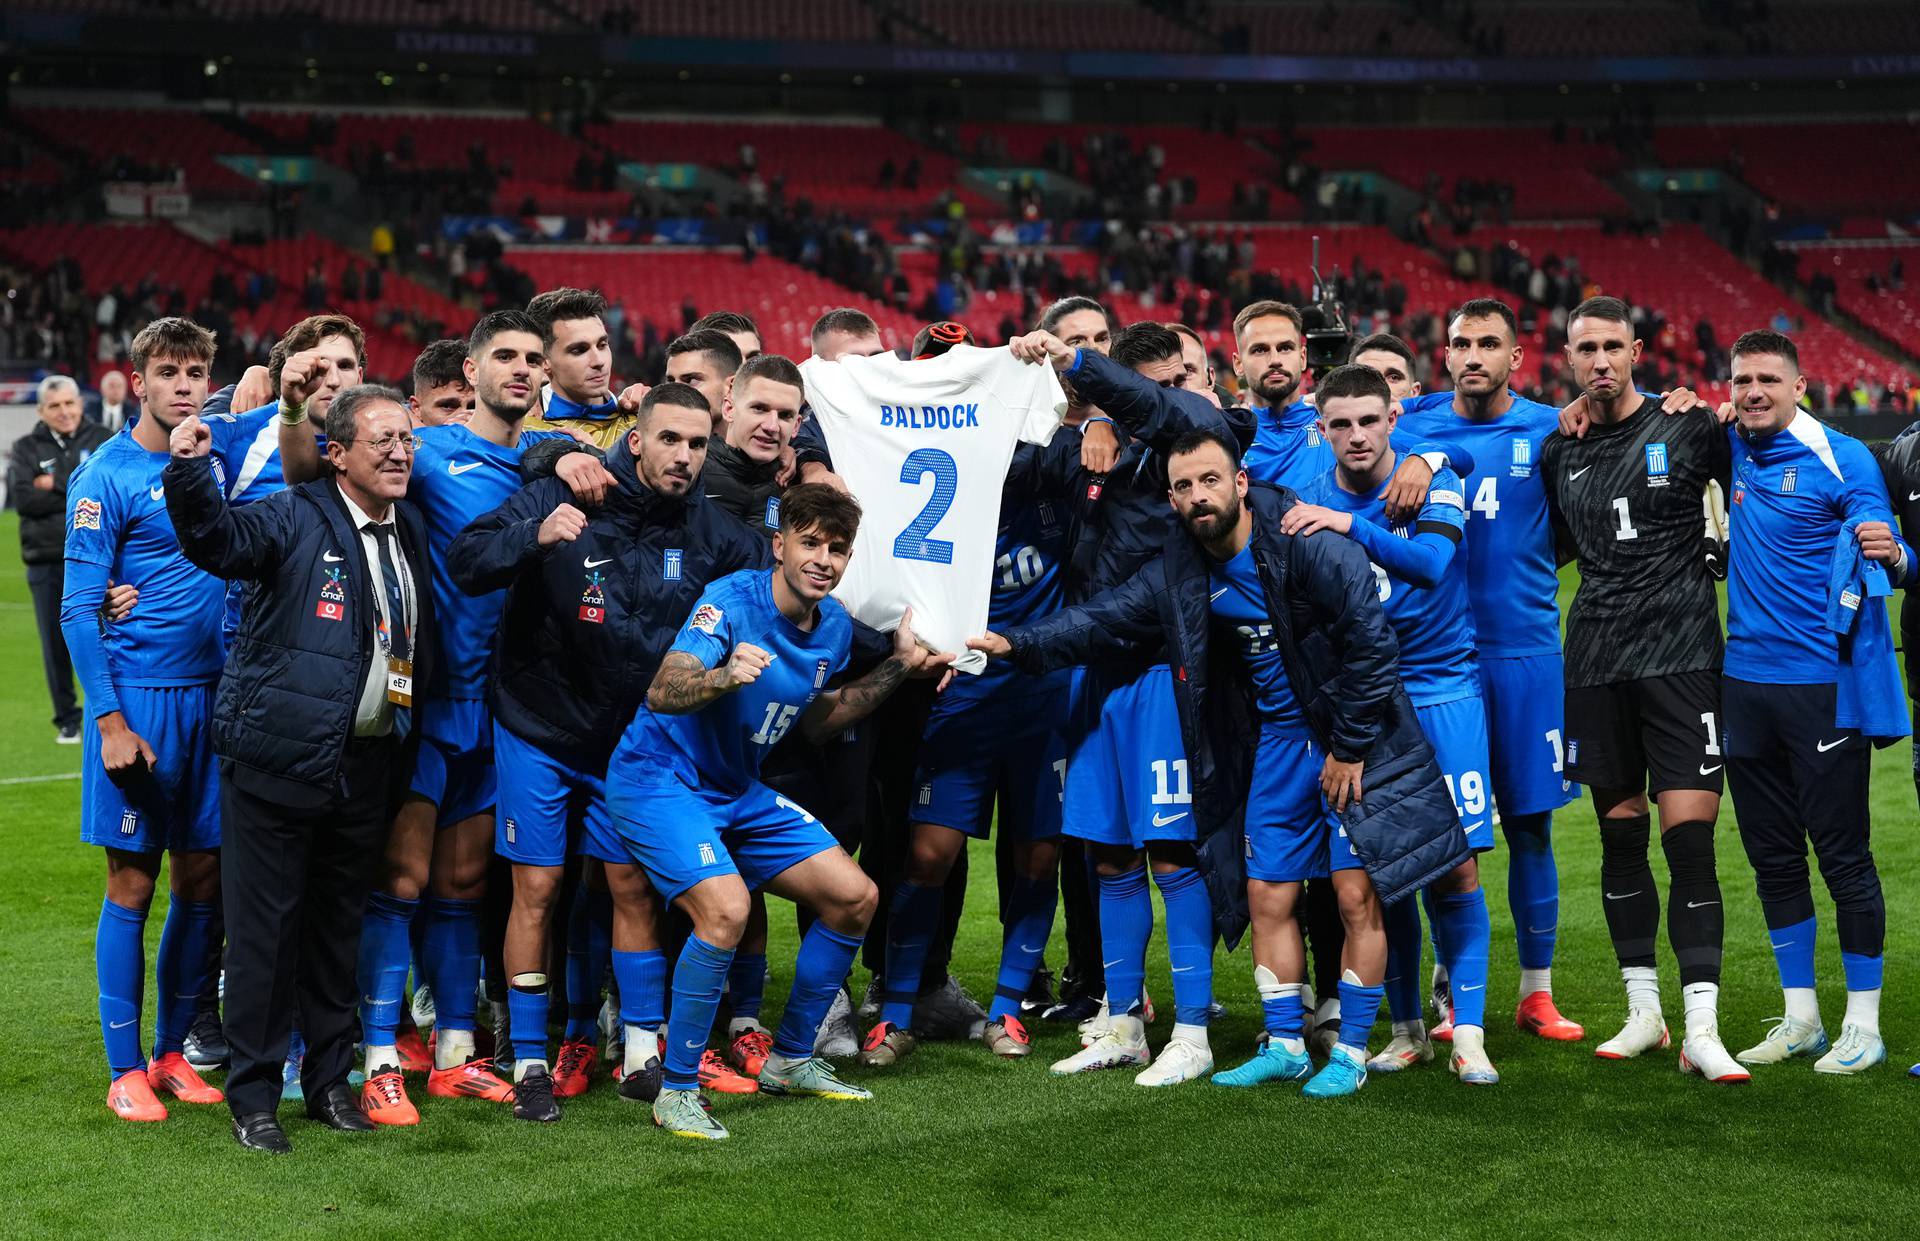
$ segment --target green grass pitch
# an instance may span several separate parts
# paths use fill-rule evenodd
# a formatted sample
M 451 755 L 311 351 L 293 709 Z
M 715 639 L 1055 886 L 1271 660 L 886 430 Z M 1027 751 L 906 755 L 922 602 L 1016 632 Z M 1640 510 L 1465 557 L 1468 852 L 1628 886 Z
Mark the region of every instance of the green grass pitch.
M 421 1128 L 350 1137 L 319 1129 L 291 1106 L 282 1112 L 297 1153 L 279 1161 L 243 1154 L 228 1137 L 226 1109 L 176 1106 L 167 1124 L 133 1127 L 108 1114 L 90 947 L 104 880 L 99 853 L 77 842 L 77 780 L 26 781 L 75 772 L 79 750 L 54 746 L 12 515 L 0 525 L 0 649 L 9 673 L 0 689 L 0 998 L 0 1157 L 13 1187 L 0 1214 L 0 1236 L 115 1237 L 798 1237 L 1091 1235 L 1485 1237 L 1913 1236 L 1920 1233 L 1920 1203 L 1907 1162 L 1920 1132 L 1920 1084 L 1904 1076 L 1920 1052 L 1920 1002 L 1904 968 L 1919 949 L 1914 793 L 1904 744 L 1875 757 L 1876 846 L 1891 909 L 1884 1025 L 1892 1060 L 1863 1079 L 1817 1079 L 1805 1061 L 1759 1073 L 1749 1088 L 1716 1088 L 1677 1073 L 1672 1052 L 1620 1064 L 1595 1061 L 1591 1048 L 1615 1029 L 1625 1007 L 1597 896 L 1598 851 L 1591 808 L 1576 804 L 1557 817 L 1563 896 L 1555 986 L 1562 1008 L 1591 1031 L 1578 1047 L 1524 1039 L 1510 1025 L 1516 980 L 1502 850 L 1483 861 L 1495 927 L 1488 1042 L 1503 1084 L 1473 1092 L 1436 1065 L 1371 1081 L 1355 1099 L 1312 1105 L 1288 1088 L 1233 1093 L 1202 1083 L 1149 1093 L 1121 1073 L 1056 1081 L 1045 1064 L 1076 1046 L 1071 1032 L 1042 1027 L 1033 1060 L 1002 1064 L 974 1045 L 928 1044 L 896 1072 L 854 1074 L 877 1092 L 870 1105 L 718 1097 L 735 1139 L 718 1147 L 668 1139 L 601 1081 L 552 1128 L 517 1123 L 506 1109 L 464 1101 L 424 1101 Z M 1780 1006 L 1774 969 L 1729 805 L 1718 846 L 1728 914 L 1722 1029 L 1734 1050 L 1757 1041 Z M 980 857 L 955 966 L 977 995 L 989 992 L 999 949 L 990 854 Z M 1217 1059 L 1237 1064 L 1259 1029 L 1249 964 L 1244 952 L 1219 956 L 1215 979 L 1231 1013 L 1212 1032 Z M 1830 905 L 1820 893 L 1822 1004 L 1836 1034 L 1843 1001 Z M 791 976 L 792 921 L 776 912 L 769 1003 L 776 1012 Z M 1167 1037 L 1171 990 L 1157 934 L 1148 983 L 1164 1004 L 1152 1041 Z M 1666 1005 L 1678 1024 L 1678 983 L 1666 959 Z M 149 971 L 163 910 L 149 920 Z

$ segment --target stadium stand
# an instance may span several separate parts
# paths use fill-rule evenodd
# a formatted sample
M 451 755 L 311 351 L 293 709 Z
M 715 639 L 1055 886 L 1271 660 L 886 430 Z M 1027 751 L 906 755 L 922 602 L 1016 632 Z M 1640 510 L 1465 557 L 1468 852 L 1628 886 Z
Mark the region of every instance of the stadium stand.
M 175 167 L 193 192 L 248 195 L 258 191 L 252 180 L 218 163 L 217 156 L 258 152 L 254 142 L 188 107 L 138 107 L 87 107 L 23 108 L 12 112 L 12 118 L 26 133 L 55 150 L 71 151 L 99 166 L 104 179 L 172 180 Z
M 1920 202 L 1920 119 L 1910 118 L 1799 122 L 1769 121 L 1659 127 L 1653 144 L 1660 163 L 1670 168 L 1722 169 L 1741 179 L 1791 215 L 1829 215 L 1860 211 L 1896 212 Z M 1862 152 L 1873 152 L 1872 166 L 1862 166 Z
M 893 8 L 953 44 L 969 47 L 1067 47 L 1096 52 L 1122 51 L 1192 53 L 1218 51 L 1217 43 L 1201 32 L 1176 23 L 1143 6 L 1114 0 L 982 0 L 956 5 L 930 0 L 894 0 Z
M 1911 355 L 1920 356 L 1920 289 L 1907 286 L 1909 269 L 1920 275 L 1920 246 L 1910 241 L 1877 245 L 1799 245 L 1793 250 L 1800 257 L 1799 276 L 1810 282 L 1823 275 L 1833 282 L 1833 304 L 1838 310 L 1853 317 Z

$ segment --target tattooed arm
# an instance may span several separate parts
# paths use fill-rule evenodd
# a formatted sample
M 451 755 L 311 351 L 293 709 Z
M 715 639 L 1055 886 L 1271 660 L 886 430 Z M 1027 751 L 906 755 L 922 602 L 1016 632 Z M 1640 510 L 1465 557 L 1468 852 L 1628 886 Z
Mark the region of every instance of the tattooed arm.
M 911 630 L 911 609 L 907 609 L 895 633 L 893 654 L 865 676 L 818 697 L 801 718 L 802 730 L 811 742 L 823 742 L 868 716 L 908 678 L 930 674 L 949 665 L 955 657 L 951 654 L 936 654 L 919 642 Z
M 683 651 L 669 651 L 662 661 L 647 694 L 647 706 L 659 714 L 690 714 L 732 691 L 755 680 L 772 661 L 768 652 L 750 643 L 739 643 L 722 666 L 708 669 L 696 656 Z

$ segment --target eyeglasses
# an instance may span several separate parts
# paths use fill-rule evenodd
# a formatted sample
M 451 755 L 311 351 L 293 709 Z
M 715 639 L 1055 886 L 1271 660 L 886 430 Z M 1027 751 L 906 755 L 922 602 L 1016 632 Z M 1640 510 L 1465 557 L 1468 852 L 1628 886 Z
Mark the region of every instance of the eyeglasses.
M 397 445 L 410 455 L 417 449 L 421 442 L 419 437 L 410 433 L 384 435 L 370 441 L 353 441 L 364 443 L 373 450 L 376 455 L 385 457 L 390 454 L 393 448 Z

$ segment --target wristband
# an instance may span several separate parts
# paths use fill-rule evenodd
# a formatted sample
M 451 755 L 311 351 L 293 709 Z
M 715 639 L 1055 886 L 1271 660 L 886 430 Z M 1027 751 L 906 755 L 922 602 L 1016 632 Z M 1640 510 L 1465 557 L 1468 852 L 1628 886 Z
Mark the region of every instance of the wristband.
M 1111 417 L 1103 415 L 1098 415 L 1089 417 L 1084 419 L 1082 424 L 1083 426 L 1101 423 L 1111 426 L 1117 425 Z
M 297 425 L 307 421 L 306 404 L 302 402 L 289 405 L 283 402 L 281 406 L 280 415 L 282 422 L 288 425 Z

